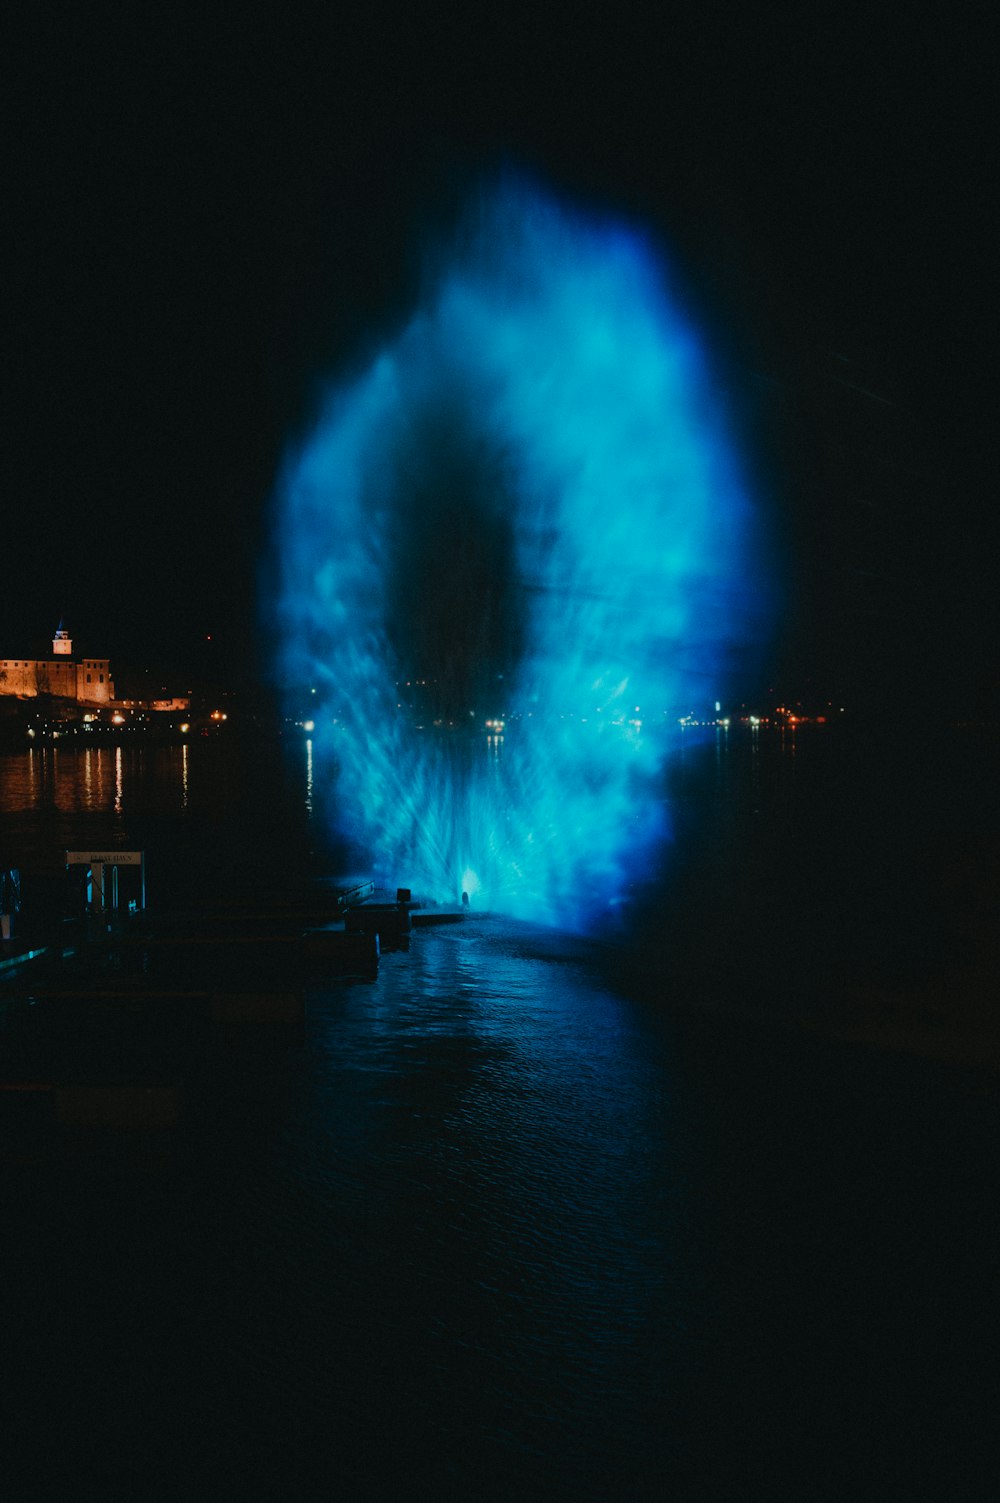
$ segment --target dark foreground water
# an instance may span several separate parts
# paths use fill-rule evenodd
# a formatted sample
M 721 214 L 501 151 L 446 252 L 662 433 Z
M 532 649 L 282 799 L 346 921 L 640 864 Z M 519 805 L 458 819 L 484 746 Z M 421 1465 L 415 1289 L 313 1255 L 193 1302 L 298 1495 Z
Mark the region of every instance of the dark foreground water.
M 998 1302 L 997 1096 L 991 1077 L 910 1057 L 834 1044 L 812 1034 L 719 1020 L 690 1005 L 691 955 L 739 943 L 758 915 L 802 884 L 779 875 L 804 830 L 840 849 L 827 751 L 788 772 L 787 751 L 775 745 L 727 776 L 711 747 L 677 775 L 679 904 L 689 921 L 682 967 L 668 945 L 646 943 L 635 957 L 489 919 L 414 934 L 410 952 L 385 957 L 375 983 L 343 982 L 310 993 L 305 1046 L 273 1057 L 233 1057 L 220 1072 L 218 1099 L 198 1122 L 162 1138 L 78 1133 L 55 1146 L 20 1145 L 0 1162 L 5 1471 L 16 1495 L 61 1495 L 102 1477 L 107 1495 L 526 1498 L 987 1497 L 995 1490 Z M 7 840 L 68 839 L 80 826 L 142 838 L 166 874 L 192 871 L 201 847 L 208 870 L 254 872 L 254 846 L 274 863 L 287 817 L 287 859 L 309 860 L 309 820 L 294 824 L 304 767 L 278 778 L 251 841 L 237 812 L 259 799 L 261 771 L 207 748 L 180 789 L 163 764 L 110 775 L 111 807 L 12 806 L 16 769 L 6 769 Z M 795 965 L 804 966 L 802 923 L 819 943 L 827 921 L 799 902 L 744 965 L 766 964 L 783 932 Z M 876 963 L 864 936 L 843 960 L 831 938 L 817 963 L 860 973 Z M 945 966 L 953 922 L 937 938 L 928 963 Z M 866 786 L 855 777 L 842 790 L 863 805 Z M 722 901 L 709 894 L 712 848 Z M 887 937 L 903 954 L 903 921 Z M 749 859 L 747 896 L 735 874 Z

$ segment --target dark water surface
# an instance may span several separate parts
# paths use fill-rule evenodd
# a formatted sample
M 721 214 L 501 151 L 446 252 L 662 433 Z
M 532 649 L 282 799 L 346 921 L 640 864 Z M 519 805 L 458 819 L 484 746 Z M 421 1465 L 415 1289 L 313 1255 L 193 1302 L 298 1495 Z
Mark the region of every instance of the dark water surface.
M 688 1005 L 687 983 L 696 956 L 736 947 L 735 971 L 782 963 L 867 974 L 885 960 L 864 935 L 845 951 L 829 927 L 849 929 L 865 905 L 839 892 L 829 869 L 863 841 L 862 896 L 883 893 L 877 854 L 908 831 L 899 779 L 879 766 L 867 782 L 841 766 L 852 750 L 813 742 L 808 750 L 703 748 L 675 771 L 675 901 L 659 905 L 664 936 L 628 968 L 620 952 L 487 918 L 414 934 L 409 952 L 385 956 L 375 983 L 341 982 L 309 993 L 305 1046 L 271 1057 L 233 1058 L 207 1116 L 164 1138 L 78 1133 L 55 1148 L 11 1152 L 1 1163 L 6 1463 L 48 1497 L 102 1475 L 114 1496 L 238 1492 L 251 1497 L 721 1498 L 990 1496 L 996 1479 L 997 1095 L 988 1076 L 706 1016 Z M 152 892 L 189 874 L 280 884 L 282 863 L 312 859 L 305 760 L 283 769 L 215 747 L 108 754 L 86 775 L 79 761 L 25 774 L 23 756 L 5 762 L 0 787 L 3 841 L 23 862 L 46 844 L 142 841 L 150 855 Z M 926 963 L 945 966 L 955 927 L 946 902 Z M 901 957 L 910 927 L 885 898 L 881 930 Z M 926 850 L 963 836 L 960 797 Z M 845 809 L 884 810 L 881 832 L 845 826 Z

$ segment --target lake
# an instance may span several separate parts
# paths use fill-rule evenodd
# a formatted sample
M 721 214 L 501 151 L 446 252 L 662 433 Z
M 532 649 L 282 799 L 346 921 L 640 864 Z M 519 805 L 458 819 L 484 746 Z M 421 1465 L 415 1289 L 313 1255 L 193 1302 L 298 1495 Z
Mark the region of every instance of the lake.
M 74 1134 L 53 1151 L 19 1151 L 2 1161 L 7 1451 L 43 1494 L 92 1482 L 135 1495 L 238 1490 L 246 1496 L 556 1498 L 990 1496 L 995 1447 L 998 1096 L 993 1075 L 900 1050 L 866 1048 L 788 1024 L 788 994 L 851 984 L 907 986 L 919 971 L 949 976 L 991 839 L 986 750 L 975 740 L 897 744 L 818 732 L 791 740 L 770 734 L 684 743 L 668 778 L 675 836 L 659 892 L 637 904 L 634 940 L 606 946 L 488 917 L 414 934 L 409 951 L 384 956 L 375 982 L 338 982 L 309 991 L 305 1045 L 270 1057 L 233 1059 L 207 1117 L 164 1135 Z M 165 902 L 182 882 L 257 892 L 329 863 L 306 744 L 281 749 L 220 741 L 192 746 L 9 753 L 0 766 L 0 840 L 9 860 L 43 865 L 71 845 L 140 845 L 148 852 L 150 903 Z M 785 998 L 773 1028 L 760 1018 L 760 1000 Z

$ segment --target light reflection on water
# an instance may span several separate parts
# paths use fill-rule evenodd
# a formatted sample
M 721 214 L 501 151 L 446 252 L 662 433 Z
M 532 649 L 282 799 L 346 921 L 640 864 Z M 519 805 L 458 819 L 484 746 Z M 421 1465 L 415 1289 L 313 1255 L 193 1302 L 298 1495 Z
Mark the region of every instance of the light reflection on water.
M 334 1391 L 336 1410 L 362 1432 L 372 1424 L 362 1402 L 368 1383 L 348 1383 L 331 1368 L 327 1350 L 346 1341 L 352 1360 L 377 1369 L 383 1400 L 424 1464 L 427 1436 L 446 1444 L 449 1428 L 462 1442 L 446 1459 L 456 1485 L 497 1465 L 510 1487 L 524 1467 L 547 1495 L 603 1496 L 616 1479 L 631 1497 L 644 1495 L 640 1479 L 680 1437 L 662 1405 L 693 1363 L 691 1338 L 684 1333 L 701 1278 L 681 1240 L 695 1143 L 680 1108 L 684 1093 L 655 1020 L 601 984 L 582 945 L 513 924 L 474 919 L 463 924 L 415 931 L 408 952 L 385 955 L 376 981 L 309 993 L 309 1040 L 286 1098 L 294 1105 L 269 1166 L 271 1189 L 257 1180 L 256 1259 L 292 1260 L 307 1289 L 332 1278 L 326 1311 L 302 1308 L 301 1295 L 289 1289 L 282 1308 L 324 1380 L 301 1402 L 303 1425 L 319 1424 Z M 639 1394 L 632 1358 L 639 1351 L 646 1397 Z M 311 1228 L 305 1253 L 295 1229 Z
M 231 807 L 240 795 L 230 773 L 241 757 L 234 748 L 218 745 L 192 748 L 186 741 L 179 745 L 33 746 L 25 751 L 0 751 L 0 813 L 11 815 L 54 809 L 66 813 L 182 812 L 193 800 L 201 810 Z M 307 742 L 294 772 L 301 779 L 306 799 L 312 788 L 311 742 Z
M 331 983 L 309 991 L 305 1045 L 277 1056 L 228 1055 L 236 1081 L 153 1169 L 118 1168 L 92 1144 L 77 1145 L 64 1174 L 30 1165 L 9 1223 L 6 1291 L 60 1334 L 60 1361 L 87 1376 L 70 1397 L 91 1444 L 167 1477 L 199 1442 L 228 1481 L 313 1497 L 318 1475 L 330 1496 L 579 1499 L 814 1495 L 817 1473 L 840 1498 L 879 1453 L 896 1490 L 913 1492 L 949 1434 L 960 1459 L 983 1459 L 988 1393 L 969 1378 L 991 1344 L 982 1316 L 995 1255 L 996 1211 L 983 1166 L 997 1133 L 993 1103 L 955 1095 L 919 1062 L 858 1054 L 785 1033 L 684 1018 L 669 942 L 658 937 L 640 988 L 618 985 L 606 951 L 544 931 L 481 919 L 413 933 L 409 950 L 384 955 L 375 981 Z M 219 801 L 247 799 L 227 762 L 182 749 L 81 753 L 36 751 L 0 765 L 0 800 L 51 834 L 93 811 L 62 813 L 71 768 L 112 821 L 153 809 L 211 836 Z M 685 881 L 717 886 L 730 921 L 745 887 L 777 880 L 763 861 L 791 818 L 790 769 L 774 737 L 688 746 L 672 792 L 679 810 L 713 808 Z M 17 1402 L 41 1430 L 51 1427 L 48 1357 L 38 1358 L 37 1327 L 16 1350 Z M 720 878 L 719 852 L 743 845 L 753 863 Z M 304 747 L 293 789 L 300 814 L 306 790 Z M 796 789 L 811 766 L 805 739 L 797 756 Z M 796 863 L 787 891 L 806 887 L 808 868 Z M 924 1443 L 910 1416 L 932 1412 Z M 266 810 L 254 786 L 252 835 Z M 796 939 L 791 921 L 779 930 L 784 953 Z
M 22 753 L 0 753 L 0 812 L 7 815 L 49 809 L 65 813 L 121 812 L 126 779 L 122 748 L 88 747 L 80 749 L 53 746 L 32 748 Z
M 301 879 L 312 859 L 309 832 L 315 791 L 310 776 L 310 748 L 297 740 L 288 747 L 217 737 L 172 745 L 138 741 L 115 744 L 36 746 L 24 751 L 0 752 L 0 858 L 24 872 L 54 875 L 66 850 L 100 845 L 145 850 L 152 884 L 149 897 L 154 906 L 175 904 L 183 893 L 204 895 L 208 887 L 224 888 L 230 898 L 237 887 L 248 890 L 260 879 L 261 862 L 266 864 L 279 888 Z M 330 868 L 322 854 L 314 864 L 326 875 Z

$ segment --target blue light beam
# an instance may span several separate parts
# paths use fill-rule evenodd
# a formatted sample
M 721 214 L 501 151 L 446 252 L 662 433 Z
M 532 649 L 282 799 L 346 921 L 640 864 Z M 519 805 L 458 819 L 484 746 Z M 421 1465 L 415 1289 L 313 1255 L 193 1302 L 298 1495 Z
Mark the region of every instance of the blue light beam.
M 753 511 L 727 431 L 723 405 L 693 329 L 672 297 L 660 259 L 640 233 L 562 207 L 536 189 L 506 185 L 481 200 L 414 316 L 362 371 L 333 385 L 314 429 L 286 460 L 277 490 L 275 516 L 281 576 L 276 605 L 280 672 L 288 685 L 312 684 L 314 776 L 334 783 L 337 830 L 376 879 L 452 903 L 466 890 L 475 905 L 577 931 L 594 925 L 657 868 L 670 825 L 661 776 L 680 714 L 715 697 L 717 680 L 751 632 L 760 585 L 751 576 Z

